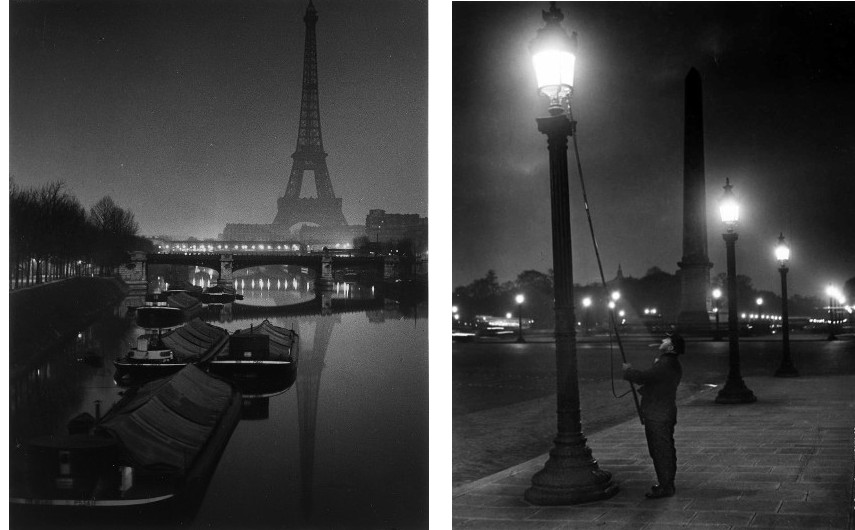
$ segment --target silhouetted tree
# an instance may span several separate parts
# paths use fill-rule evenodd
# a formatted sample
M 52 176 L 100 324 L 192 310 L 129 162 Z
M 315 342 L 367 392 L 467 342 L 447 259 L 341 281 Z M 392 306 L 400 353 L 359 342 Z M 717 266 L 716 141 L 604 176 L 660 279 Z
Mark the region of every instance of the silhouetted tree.
M 128 251 L 134 250 L 134 245 L 139 227 L 132 213 L 123 209 L 115 204 L 111 197 L 105 196 L 96 203 L 90 210 L 89 219 L 96 230 L 95 258 L 101 269 L 101 274 L 106 274 L 125 260 Z
M 10 185 L 10 231 L 10 263 L 13 285 L 40 283 L 46 279 L 56 279 L 82 274 L 84 264 L 98 258 L 103 272 L 111 271 L 114 266 L 124 261 L 129 250 L 154 251 L 150 241 L 137 235 L 138 226 L 132 213 L 117 207 L 109 197 L 102 198 L 88 213 L 76 197 L 68 193 L 63 182 L 51 182 L 38 188 L 22 189 L 12 181 Z

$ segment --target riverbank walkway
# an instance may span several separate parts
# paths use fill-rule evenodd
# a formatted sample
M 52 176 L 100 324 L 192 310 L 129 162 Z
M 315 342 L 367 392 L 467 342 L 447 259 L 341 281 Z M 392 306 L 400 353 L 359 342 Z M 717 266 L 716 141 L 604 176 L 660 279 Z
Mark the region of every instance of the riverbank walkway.
M 515 529 L 583 529 L 592 528 L 651 529 L 692 528 L 733 530 L 747 528 L 852 529 L 854 472 L 853 433 L 855 426 L 855 375 L 788 378 L 760 377 L 745 378 L 759 401 L 744 405 L 720 405 L 713 402 L 719 387 L 703 391 L 680 403 L 675 434 L 678 463 L 675 497 L 653 500 L 643 497 L 656 479 L 647 449 L 643 427 L 636 418 L 588 436 L 588 444 L 601 469 L 610 471 L 621 489 L 612 499 L 571 506 L 533 506 L 522 498 L 533 474 L 542 468 L 546 455 L 453 489 L 452 515 L 454 528 Z M 495 432 L 497 438 L 515 430 L 513 418 L 508 418 L 507 433 Z

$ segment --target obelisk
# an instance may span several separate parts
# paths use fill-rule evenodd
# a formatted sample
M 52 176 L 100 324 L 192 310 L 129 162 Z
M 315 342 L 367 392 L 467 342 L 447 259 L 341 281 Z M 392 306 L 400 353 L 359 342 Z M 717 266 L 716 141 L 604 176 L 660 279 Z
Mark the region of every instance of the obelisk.
M 685 80 L 684 176 L 683 205 L 683 256 L 679 263 L 681 280 L 681 308 L 678 318 L 678 327 L 686 333 L 707 333 L 710 329 L 709 313 L 710 281 L 710 270 L 712 266 L 708 259 L 707 246 L 705 184 L 702 95 L 702 84 L 700 74 L 695 68 L 690 68 Z

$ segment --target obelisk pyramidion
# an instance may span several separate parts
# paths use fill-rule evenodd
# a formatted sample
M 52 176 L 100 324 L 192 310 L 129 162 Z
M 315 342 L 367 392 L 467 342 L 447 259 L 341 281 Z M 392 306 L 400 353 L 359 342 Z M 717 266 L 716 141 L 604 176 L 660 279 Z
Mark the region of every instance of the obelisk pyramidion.
M 684 182 L 683 208 L 683 256 L 679 263 L 681 280 L 681 302 L 678 325 L 683 331 L 693 333 L 703 333 L 709 331 L 709 305 L 710 269 L 712 265 L 708 260 L 707 245 L 705 186 L 703 122 L 702 109 L 702 84 L 700 74 L 695 68 L 690 68 L 685 80 Z

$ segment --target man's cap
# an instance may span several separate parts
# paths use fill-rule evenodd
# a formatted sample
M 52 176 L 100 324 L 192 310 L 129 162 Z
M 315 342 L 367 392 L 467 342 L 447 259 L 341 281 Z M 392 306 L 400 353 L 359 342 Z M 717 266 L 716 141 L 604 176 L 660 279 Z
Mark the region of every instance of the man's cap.
M 679 356 L 685 353 L 685 342 L 682 336 L 675 332 L 666 333 L 666 337 L 670 339 L 675 351 Z

